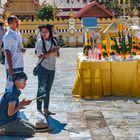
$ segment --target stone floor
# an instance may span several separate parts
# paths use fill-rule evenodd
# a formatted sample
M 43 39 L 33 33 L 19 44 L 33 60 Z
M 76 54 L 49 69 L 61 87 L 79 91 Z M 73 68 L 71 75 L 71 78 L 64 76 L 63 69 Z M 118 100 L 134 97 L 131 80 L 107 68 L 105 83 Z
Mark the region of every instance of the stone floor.
M 16 137 L 0 137 L 0 140 L 140 140 L 140 102 L 139 98 L 115 97 L 106 97 L 100 100 L 85 100 L 73 98 L 71 92 L 75 77 L 76 69 L 76 56 L 78 52 L 82 50 L 81 48 L 62 48 L 61 51 L 61 57 L 57 59 L 56 74 L 55 79 L 51 93 L 50 110 L 56 112 L 56 115 L 48 118 L 48 122 L 50 126 L 54 128 L 51 133 L 37 133 L 34 137 L 30 138 Z M 37 86 L 37 77 L 32 76 L 32 70 L 35 65 L 36 61 L 36 57 L 34 54 L 34 49 L 28 49 L 24 56 L 25 64 L 25 71 L 28 75 L 29 79 L 26 88 L 22 91 L 21 99 L 25 98 L 30 99 L 34 98 L 36 96 Z M 22 114 L 26 119 L 30 119 L 31 122 L 34 122 L 36 115 L 36 104 L 34 101 L 31 105 L 26 108 L 26 110 L 22 110 Z M 4 66 L 0 65 L 0 93 L 4 91 L 5 81 L 5 71 Z

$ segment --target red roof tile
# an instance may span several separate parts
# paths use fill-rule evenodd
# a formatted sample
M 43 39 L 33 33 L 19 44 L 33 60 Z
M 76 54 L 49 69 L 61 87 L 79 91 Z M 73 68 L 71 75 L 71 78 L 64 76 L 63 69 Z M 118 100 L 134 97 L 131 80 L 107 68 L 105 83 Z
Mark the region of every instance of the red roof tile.
M 82 18 L 83 15 L 89 10 L 93 7 L 96 6 L 100 9 L 104 11 L 109 17 L 113 17 L 113 14 L 108 10 L 98 3 L 99 2 L 93 1 L 95 2 L 88 3 L 76 14 L 76 18 Z

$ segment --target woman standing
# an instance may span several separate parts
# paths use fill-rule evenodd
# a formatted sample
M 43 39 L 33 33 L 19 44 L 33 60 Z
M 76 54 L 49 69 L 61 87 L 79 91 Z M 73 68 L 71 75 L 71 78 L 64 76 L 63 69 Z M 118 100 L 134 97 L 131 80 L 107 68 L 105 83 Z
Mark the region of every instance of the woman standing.
M 53 36 L 51 26 L 52 28 L 52 26 L 48 24 L 46 25 L 42 25 L 39 27 L 41 35 L 41 39 L 39 39 L 36 43 L 35 48 L 37 52 L 38 58 L 38 64 L 43 58 L 45 59 L 41 62 L 41 66 L 38 72 L 38 88 L 37 97 L 44 95 L 45 95 L 45 99 L 44 97 L 43 101 L 37 100 L 37 110 L 41 112 L 42 112 L 42 102 L 44 102 L 44 112 L 43 112 L 45 116 L 51 115 L 55 115 L 56 114 L 49 111 L 49 107 L 50 91 L 54 80 L 55 72 L 55 68 L 56 58 L 58 53 L 57 53 L 59 49 L 56 44 L 54 40 L 53 41 Z

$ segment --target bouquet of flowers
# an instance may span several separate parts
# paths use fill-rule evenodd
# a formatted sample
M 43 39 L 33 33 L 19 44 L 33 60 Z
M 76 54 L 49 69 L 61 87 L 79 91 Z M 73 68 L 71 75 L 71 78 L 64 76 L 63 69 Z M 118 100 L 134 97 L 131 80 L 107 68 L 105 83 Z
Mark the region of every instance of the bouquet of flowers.
M 89 49 L 92 49 L 92 46 L 89 39 L 87 39 L 87 41 L 84 46 L 83 51 L 83 52 L 85 56 L 88 56 L 88 53 Z
M 109 49 L 107 50 L 109 55 L 111 56 L 116 54 L 115 50 Z
M 104 59 L 105 58 L 109 56 L 108 51 L 107 53 L 106 49 L 103 48 L 102 50 L 101 48 L 101 52 Z
M 132 46 L 133 42 L 132 37 L 133 39 L 132 35 L 127 34 L 128 42 L 127 44 L 126 41 L 125 35 L 122 30 L 122 32 L 119 31 L 118 34 L 118 38 L 114 37 L 111 37 L 111 40 L 115 42 L 113 43 L 115 44 L 111 45 L 111 49 L 115 51 L 116 51 L 117 54 L 124 56 L 130 54 L 131 54 Z

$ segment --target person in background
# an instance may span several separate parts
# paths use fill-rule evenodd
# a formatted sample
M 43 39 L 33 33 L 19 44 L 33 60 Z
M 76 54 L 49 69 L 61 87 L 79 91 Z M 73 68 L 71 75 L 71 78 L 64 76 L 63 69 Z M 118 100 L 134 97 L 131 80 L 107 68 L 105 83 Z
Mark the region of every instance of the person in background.
M 41 62 L 41 66 L 38 72 L 38 88 L 37 97 L 41 96 L 42 95 L 46 95 L 43 101 L 44 103 L 43 109 L 44 108 L 43 112 L 46 117 L 49 115 L 55 115 L 55 113 L 49 111 L 49 107 L 50 93 L 54 79 L 55 73 L 55 68 L 56 58 L 58 55 L 58 53 L 59 47 L 57 47 L 54 41 L 53 36 L 51 25 L 47 24 L 48 25 L 41 25 L 40 27 L 41 39 L 37 40 L 35 47 L 35 48 L 37 52 L 38 60 L 38 64 L 43 58 L 45 59 Z M 37 110 L 41 112 L 42 112 L 42 101 L 37 101 Z M 44 48 L 43 46 L 44 43 Z
M 59 35 L 58 40 L 57 41 L 60 47 L 63 47 L 65 45 L 64 38 L 63 40 L 62 35 Z
M 57 42 L 58 36 L 58 35 L 57 31 L 54 26 L 55 25 L 51 25 L 52 27 L 51 26 L 52 30 L 53 37 Z
M 36 40 L 33 36 L 30 36 L 29 40 L 29 44 L 28 44 L 27 48 L 35 48 L 35 44 Z
M 2 47 L 2 39 L 4 35 L 5 32 L 4 27 L 4 23 L 0 23 L 0 61 L 3 61 L 3 57 L 2 54 L 3 56 L 2 52 L 3 54 L 2 50 L 3 52 Z
M 20 33 L 17 29 L 19 26 L 18 18 L 17 17 L 12 15 L 12 16 L 9 17 L 7 21 L 8 21 L 9 29 L 5 34 L 3 37 L 3 41 L 5 56 L 5 63 L 7 78 L 7 82 L 5 91 L 6 90 L 11 89 L 13 83 L 12 82 L 12 76 L 17 73 L 22 72 L 24 67 L 23 60 L 23 52 L 24 54 L 26 50 L 22 47 L 22 38 Z
M 35 126 L 25 120 L 18 118 L 18 116 L 19 110 L 26 106 L 30 104 L 32 100 L 27 100 L 23 99 L 20 103 L 19 101 L 19 97 L 21 93 L 20 89 L 24 89 L 26 85 L 27 76 L 24 72 L 20 72 L 22 73 L 15 74 L 13 78 L 13 84 L 11 92 L 6 92 L 3 96 L 0 101 L 0 135 L 5 135 L 20 136 L 30 136 L 34 135 L 35 131 Z

